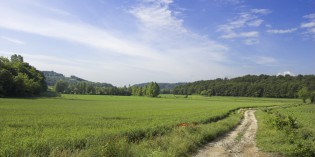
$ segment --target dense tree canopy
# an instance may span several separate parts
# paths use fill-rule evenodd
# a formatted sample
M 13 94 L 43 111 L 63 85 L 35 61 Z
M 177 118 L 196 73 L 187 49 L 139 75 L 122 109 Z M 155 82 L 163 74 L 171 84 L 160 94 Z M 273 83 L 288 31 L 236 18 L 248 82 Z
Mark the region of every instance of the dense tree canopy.
M 34 96 L 38 95 L 42 92 L 47 90 L 47 86 L 46 84 L 44 75 L 39 71 L 35 68 L 24 61 L 22 56 L 18 55 L 12 55 L 10 60 L 6 58 L 2 57 L 0 57 L 0 96 L 5 97 L 13 97 L 30 96 Z
M 156 82 L 152 82 L 144 86 L 135 86 L 131 87 L 132 95 L 137 96 L 143 96 L 156 97 L 158 96 L 160 92 L 160 88 L 158 84 Z
M 175 87 L 174 94 L 184 94 L 182 95 L 191 94 L 199 94 L 211 96 L 234 96 L 257 97 L 262 97 L 285 98 L 298 98 L 298 91 L 303 88 L 307 88 L 307 90 L 311 91 L 315 91 L 315 75 L 307 75 L 289 76 L 291 75 L 281 76 L 258 75 L 246 75 L 246 76 L 229 79 L 220 79 L 204 81 L 199 81 Z

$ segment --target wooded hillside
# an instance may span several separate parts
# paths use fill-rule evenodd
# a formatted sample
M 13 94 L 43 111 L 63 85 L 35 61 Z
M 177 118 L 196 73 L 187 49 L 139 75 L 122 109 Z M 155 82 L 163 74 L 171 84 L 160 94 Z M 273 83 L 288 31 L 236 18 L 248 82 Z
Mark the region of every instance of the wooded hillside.
M 308 90 L 313 91 L 315 90 L 315 75 L 303 75 L 293 76 L 287 75 L 283 76 L 281 75 L 277 76 L 261 75 L 247 75 L 245 76 L 229 79 L 219 79 L 202 81 L 198 81 L 175 87 L 174 94 L 183 94 L 187 95 L 194 94 L 198 94 L 210 96 L 234 96 L 257 97 L 285 98 L 294 98 L 298 97 L 298 91 L 304 87 L 308 88 Z

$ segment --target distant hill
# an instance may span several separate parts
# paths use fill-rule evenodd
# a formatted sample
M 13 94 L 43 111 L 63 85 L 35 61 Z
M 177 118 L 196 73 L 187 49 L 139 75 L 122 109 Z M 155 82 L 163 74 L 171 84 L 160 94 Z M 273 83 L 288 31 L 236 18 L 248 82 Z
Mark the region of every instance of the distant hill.
M 80 82 L 85 82 L 94 86 L 101 87 L 115 87 L 112 84 L 106 83 L 93 82 L 80 78 L 76 76 L 72 75 L 69 77 L 65 77 L 63 74 L 52 71 L 42 71 L 46 79 L 46 82 L 48 86 L 54 86 L 57 81 L 61 80 L 69 83 L 70 84 L 76 84 Z

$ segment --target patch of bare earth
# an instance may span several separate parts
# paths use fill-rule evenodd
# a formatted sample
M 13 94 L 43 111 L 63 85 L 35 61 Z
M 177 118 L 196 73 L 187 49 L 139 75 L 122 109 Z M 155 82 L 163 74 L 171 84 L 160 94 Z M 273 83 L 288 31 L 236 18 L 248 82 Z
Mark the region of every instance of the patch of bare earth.
M 206 145 L 203 149 L 199 150 L 198 155 L 197 153 L 196 157 L 269 157 L 273 156 L 271 154 L 267 154 L 259 151 L 257 147 L 256 148 L 255 138 L 258 126 L 257 125 L 257 121 L 254 114 L 256 110 L 247 110 L 244 114 L 244 118 L 239 126 L 238 125 L 235 129 L 225 136 L 218 139 Z

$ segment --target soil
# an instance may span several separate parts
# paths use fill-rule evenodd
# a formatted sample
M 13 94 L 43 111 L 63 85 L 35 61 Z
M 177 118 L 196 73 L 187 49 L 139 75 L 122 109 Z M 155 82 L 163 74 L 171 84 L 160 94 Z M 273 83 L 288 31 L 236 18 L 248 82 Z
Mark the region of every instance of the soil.
M 255 115 L 255 110 L 247 110 L 244 114 L 244 118 L 239 126 L 238 126 L 232 131 L 225 136 L 218 139 L 206 145 L 203 149 L 199 150 L 197 155 L 194 157 L 270 157 L 274 155 L 270 154 L 269 154 L 262 152 L 256 147 L 255 138 L 257 130 L 258 127 L 257 122 Z

